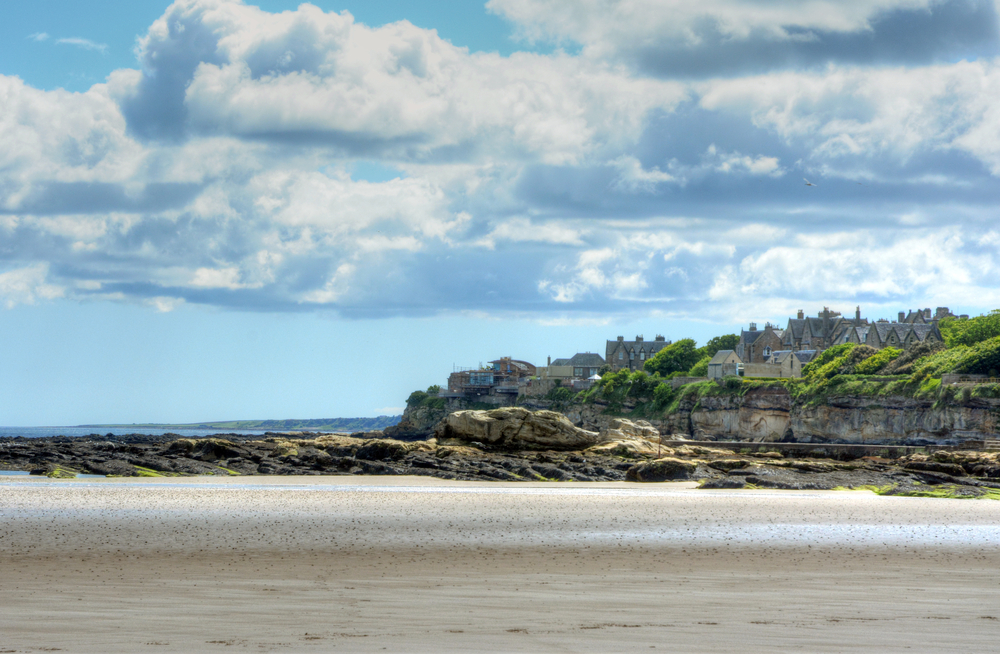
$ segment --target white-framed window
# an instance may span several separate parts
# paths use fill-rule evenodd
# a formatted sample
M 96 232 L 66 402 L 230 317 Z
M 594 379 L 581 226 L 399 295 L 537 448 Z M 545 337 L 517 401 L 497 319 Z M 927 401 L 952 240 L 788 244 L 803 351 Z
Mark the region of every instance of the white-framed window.
M 771 348 L 768 346 L 766 346 L 763 351 L 763 356 L 766 358 L 770 356 L 771 354 Z
M 640 360 L 644 360 L 645 358 L 645 353 L 644 351 L 640 351 Z
M 618 354 L 618 359 L 621 360 L 623 359 L 623 351 L 619 351 Z

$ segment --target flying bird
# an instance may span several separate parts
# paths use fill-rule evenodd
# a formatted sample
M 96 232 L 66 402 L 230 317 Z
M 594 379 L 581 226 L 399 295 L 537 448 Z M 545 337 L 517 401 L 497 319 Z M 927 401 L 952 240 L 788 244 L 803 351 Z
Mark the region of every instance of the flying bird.
M 812 183 L 807 179 L 803 178 L 806 186 L 817 186 L 817 185 Z

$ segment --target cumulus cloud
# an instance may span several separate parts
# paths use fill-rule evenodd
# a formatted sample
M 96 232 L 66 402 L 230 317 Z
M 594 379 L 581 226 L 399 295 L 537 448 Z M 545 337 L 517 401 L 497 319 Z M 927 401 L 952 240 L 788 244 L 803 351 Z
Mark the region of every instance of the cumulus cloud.
M 654 75 L 677 78 L 743 74 L 781 68 L 822 65 L 829 62 L 858 63 L 928 63 L 968 56 L 996 55 L 999 41 L 995 3 L 990 0 L 818 0 L 806 3 L 789 0 L 762 3 L 743 0 L 711 0 L 695 3 L 678 0 L 489 0 L 488 9 L 513 21 L 525 39 L 581 43 L 586 55 L 595 59 L 618 58 Z
M 1000 257 L 993 215 L 1000 192 L 1000 78 L 995 58 L 942 63 L 950 49 L 930 43 L 912 58 L 866 53 L 861 63 L 829 45 L 839 39 L 871 39 L 889 48 L 897 21 L 970 15 L 992 17 L 968 43 L 985 52 L 997 22 L 991 8 L 980 2 L 860 0 L 844 3 L 659 2 L 586 0 L 570 8 L 560 0 L 493 0 L 490 7 L 517 22 L 527 36 L 579 41 L 581 53 L 473 54 L 407 22 L 372 27 L 307 4 L 276 15 L 234 0 L 178 0 L 139 41 L 140 70 L 119 70 L 84 93 L 36 90 L 15 76 L 0 80 L 0 300 L 8 306 L 62 298 L 138 302 L 160 312 L 194 304 L 263 311 L 334 311 L 344 316 L 430 315 L 441 312 L 534 315 L 541 321 L 601 321 L 644 313 L 729 320 L 764 312 L 770 319 L 805 304 L 966 304 L 966 311 L 1000 305 L 992 284 Z M 641 47 L 675 49 L 700 62 L 714 35 L 740 47 L 774 46 L 779 64 L 758 59 L 739 70 L 707 62 L 705 76 L 681 65 L 672 73 L 641 63 Z M 366 161 L 400 173 L 368 181 L 351 176 Z
M 609 66 L 595 66 L 567 56 L 473 54 L 405 21 L 373 29 L 356 23 L 348 13 L 325 13 L 310 4 L 277 16 L 241 3 L 219 0 L 178 0 L 152 27 L 139 46 L 143 76 L 123 75 L 119 86 L 124 110 L 133 133 L 148 138 L 177 138 L 184 134 L 224 134 L 269 141 L 324 146 L 354 156 L 377 156 L 403 160 L 460 160 L 526 156 L 555 162 L 574 161 L 605 144 L 625 142 L 637 134 L 647 110 L 676 103 L 684 96 L 680 85 L 622 76 Z
M 47 282 L 49 265 L 42 263 L 37 263 L 29 266 L 8 271 L 0 274 L 0 298 L 8 309 L 20 304 L 33 304 L 39 299 L 51 300 L 63 296 L 65 292 L 63 288 Z

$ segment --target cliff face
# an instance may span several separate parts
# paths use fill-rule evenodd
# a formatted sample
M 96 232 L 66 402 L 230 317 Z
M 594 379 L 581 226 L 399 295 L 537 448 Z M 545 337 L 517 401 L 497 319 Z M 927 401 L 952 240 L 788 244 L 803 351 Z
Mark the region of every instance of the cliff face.
M 825 403 L 816 405 L 795 404 L 785 388 L 759 388 L 740 395 L 708 396 L 682 404 L 676 412 L 667 416 L 630 416 L 631 405 L 624 406 L 621 414 L 609 415 L 601 402 L 560 408 L 573 424 L 585 430 L 599 432 L 609 429 L 611 421 L 620 416 L 647 419 L 663 436 L 677 435 L 698 440 L 780 441 L 846 443 L 881 445 L 955 445 L 967 440 L 994 438 L 1000 429 L 1000 399 L 976 398 L 966 402 L 921 400 L 904 397 L 873 397 L 851 396 L 829 397 Z M 449 400 L 447 408 L 435 409 L 425 406 L 407 408 L 400 424 L 385 431 L 387 436 L 406 439 L 430 437 L 436 425 L 447 415 L 459 410 L 476 408 L 461 400 Z M 552 409 L 548 402 L 536 401 L 524 405 L 530 409 Z
M 725 440 L 780 441 L 915 445 L 932 444 L 943 445 L 994 437 L 1000 424 L 1000 400 L 979 399 L 965 404 L 943 403 L 900 397 L 833 397 L 822 405 L 794 405 L 785 389 L 763 389 L 740 396 L 705 397 L 692 406 L 683 406 L 671 422 L 671 427 L 682 434 L 699 440 Z

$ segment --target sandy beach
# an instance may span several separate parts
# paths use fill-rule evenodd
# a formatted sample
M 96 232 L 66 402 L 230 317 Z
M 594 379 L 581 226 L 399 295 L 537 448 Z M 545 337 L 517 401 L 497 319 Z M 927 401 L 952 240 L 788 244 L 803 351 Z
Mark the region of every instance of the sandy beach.
M 4 592 L 0 594 L 0 652 L 381 651 L 520 651 L 527 652 L 684 651 L 989 651 L 1000 636 L 1000 502 L 881 497 L 866 492 L 698 491 L 690 484 L 535 484 L 461 483 L 419 478 L 382 477 L 240 478 L 134 480 L 0 479 L 0 559 Z

